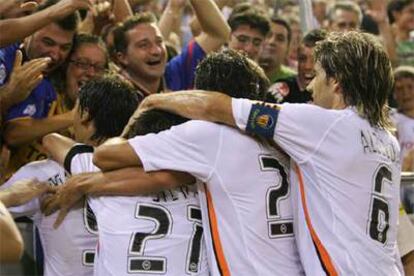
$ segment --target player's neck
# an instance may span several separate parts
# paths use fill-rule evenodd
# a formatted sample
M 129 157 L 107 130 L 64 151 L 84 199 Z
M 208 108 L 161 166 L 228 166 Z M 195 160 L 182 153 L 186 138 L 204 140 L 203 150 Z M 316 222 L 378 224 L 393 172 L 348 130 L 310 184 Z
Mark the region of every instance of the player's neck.
M 335 94 L 335 99 L 334 97 L 332 109 L 335 109 L 339 110 L 347 108 L 347 105 L 346 105 L 344 100 L 342 94 Z

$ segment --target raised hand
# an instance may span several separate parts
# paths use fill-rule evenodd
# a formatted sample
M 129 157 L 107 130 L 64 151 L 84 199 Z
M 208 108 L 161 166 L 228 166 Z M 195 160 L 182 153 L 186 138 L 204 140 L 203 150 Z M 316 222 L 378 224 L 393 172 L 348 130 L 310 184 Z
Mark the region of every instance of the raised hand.
M 1 1 L 0 2 L 0 16 L 1 16 L 5 18 L 12 18 L 21 16 L 28 12 L 32 12 L 36 9 L 38 5 L 36 1 L 29 1 L 25 2 L 24 0 L 3 0 Z
M 65 184 L 59 187 L 55 195 L 47 197 L 43 200 L 41 205 L 42 211 L 45 215 L 49 215 L 53 213 L 58 210 L 60 210 L 54 226 L 56 228 L 62 223 L 67 214 L 71 209 L 74 206 L 80 201 L 84 199 L 84 193 L 83 188 L 87 185 L 89 180 L 95 173 L 85 173 L 83 174 L 75 175 L 66 180 Z
M 40 83 L 43 78 L 43 71 L 47 68 L 50 58 L 42 58 L 34 59 L 26 63 L 22 64 L 22 53 L 19 49 L 16 53 L 13 69 L 8 82 L 2 87 L 0 96 L 2 100 L 2 106 L 4 112 L 9 107 L 22 101 L 27 98 L 33 89 Z
M 92 2 L 89 0 L 62 0 L 53 5 L 52 16 L 57 19 L 62 18 L 76 11 L 76 10 L 83 9 L 88 10 L 92 8 Z

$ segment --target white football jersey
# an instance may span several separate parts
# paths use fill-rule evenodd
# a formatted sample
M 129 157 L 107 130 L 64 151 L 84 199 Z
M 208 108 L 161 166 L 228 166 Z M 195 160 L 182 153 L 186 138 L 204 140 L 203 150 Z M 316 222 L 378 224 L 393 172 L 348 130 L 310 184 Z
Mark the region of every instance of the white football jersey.
M 400 260 L 396 242 L 399 200 L 400 167 L 398 142 L 390 133 L 370 126 L 367 120 L 362 119 L 352 107 L 342 110 L 329 110 L 306 104 L 287 104 L 279 106 L 279 110 L 269 108 L 262 112 L 265 108 L 254 105 L 248 100 L 240 99 L 233 99 L 233 115 L 238 126 L 242 129 L 271 132 L 275 140 L 291 157 L 296 163 L 292 168 L 292 200 L 294 207 L 294 219 L 295 231 L 301 258 L 307 275 L 400 275 L 399 265 Z
M 88 276 L 93 275 L 93 267 L 95 251 L 97 240 L 96 222 L 94 217 L 87 205 L 77 206 L 69 212 L 62 224 L 55 230 L 53 225 L 57 217 L 57 213 L 49 216 L 44 216 L 40 210 L 40 201 L 37 197 L 24 205 L 8 208 L 14 217 L 27 216 L 31 217 L 38 229 L 44 253 L 44 275 L 80 276 L 81 275 Z M 9 187 L 17 181 L 24 179 L 33 178 L 43 182 L 47 181 L 51 185 L 57 186 L 63 184 L 66 178 L 64 169 L 57 163 L 51 160 L 43 160 L 29 163 L 18 170 L 1 188 Z
M 239 276 L 270 275 L 302 275 L 303 272 L 296 246 L 293 231 L 289 178 L 289 163 L 287 157 L 280 154 L 277 158 L 277 152 L 232 128 L 202 121 L 191 121 L 157 134 L 151 134 L 130 139 L 129 142 L 140 158 L 146 171 L 169 169 L 188 172 L 206 184 L 199 184 L 200 199 L 210 268 L 212 275 L 235 275 Z
M 414 119 L 406 116 L 404 114 L 400 113 L 394 113 L 392 117 L 397 129 L 398 140 L 400 144 L 401 150 L 401 161 L 409 151 L 414 150 Z
M 171 190 L 167 190 L 150 196 L 111 196 L 89 197 L 88 202 L 96 215 L 99 231 L 99 242 L 97 256 L 95 264 L 95 275 L 169 275 L 179 276 L 184 275 L 209 275 L 201 217 L 198 195 L 196 185 Z M 74 175 L 85 172 L 94 172 L 100 170 L 92 164 L 93 148 L 85 145 L 75 145 L 68 154 L 65 161 L 65 168 Z

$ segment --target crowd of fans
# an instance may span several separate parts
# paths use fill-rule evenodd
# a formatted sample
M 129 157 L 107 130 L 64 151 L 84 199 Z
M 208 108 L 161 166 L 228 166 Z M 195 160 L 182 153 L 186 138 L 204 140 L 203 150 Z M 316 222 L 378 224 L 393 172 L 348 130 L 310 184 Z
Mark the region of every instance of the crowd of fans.
M 315 76 L 313 55 L 312 50 L 319 41 L 324 40 L 329 32 L 343 32 L 358 30 L 375 34 L 385 47 L 394 69 L 395 85 L 389 96 L 389 104 L 392 109 L 391 114 L 401 148 L 401 162 L 403 172 L 414 172 L 414 0 L 356 0 L 352 1 L 332 0 L 100 0 L 44 0 L 28 1 L 0 0 L 0 183 L 3 183 L 25 164 L 48 157 L 41 140 L 47 134 L 57 132 L 68 137 L 74 137 L 73 120 L 76 112 L 79 89 L 89 81 L 105 74 L 113 75 L 132 86 L 141 100 L 150 94 L 194 88 L 194 73 L 199 62 L 207 55 L 227 47 L 242 52 L 262 67 L 270 82 L 269 94 L 265 100 L 276 103 L 307 103 L 313 100 L 311 94 L 306 88 Z M 405 253 L 414 252 L 414 246 Z M 27 181 L 21 186 L 30 187 Z M 32 196 L 39 195 L 37 189 Z

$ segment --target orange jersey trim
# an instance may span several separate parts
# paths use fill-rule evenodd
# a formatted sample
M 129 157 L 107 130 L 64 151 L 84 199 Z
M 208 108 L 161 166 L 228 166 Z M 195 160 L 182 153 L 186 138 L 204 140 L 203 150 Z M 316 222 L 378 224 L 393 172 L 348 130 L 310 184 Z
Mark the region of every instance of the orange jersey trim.
M 334 266 L 328 252 L 327 251 L 320 240 L 314 229 L 310 219 L 309 212 L 307 206 L 304 188 L 303 176 L 297 164 L 295 164 L 295 171 L 297 175 L 299 182 L 300 192 L 301 196 L 301 200 L 303 207 L 306 222 L 311 235 L 312 239 L 317 251 L 319 258 L 326 273 L 331 276 L 335 276 L 339 275 Z
M 206 193 L 208 212 L 210 225 L 210 229 L 213 242 L 213 245 L 218 265 L 220 271 L 222 276 L 231 276 L 230 271 L 228 267 L 227 261 L 226 261 L 221 243 L 220 236 L 219 236 L 217 220 L 215 211 L 211 195 L 208 189 L 206 184 L 204 184 Z

